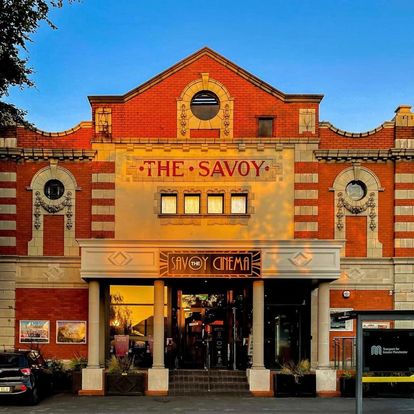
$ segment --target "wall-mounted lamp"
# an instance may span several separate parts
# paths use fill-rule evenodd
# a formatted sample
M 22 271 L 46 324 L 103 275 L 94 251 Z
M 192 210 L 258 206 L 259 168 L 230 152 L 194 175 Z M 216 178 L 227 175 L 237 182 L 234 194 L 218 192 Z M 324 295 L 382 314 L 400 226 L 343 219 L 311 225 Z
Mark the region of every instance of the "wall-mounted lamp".
M 344 290 L 342 293 L 343 298 L 347 299 L 351 296 L 351 292 L 348 290 Z

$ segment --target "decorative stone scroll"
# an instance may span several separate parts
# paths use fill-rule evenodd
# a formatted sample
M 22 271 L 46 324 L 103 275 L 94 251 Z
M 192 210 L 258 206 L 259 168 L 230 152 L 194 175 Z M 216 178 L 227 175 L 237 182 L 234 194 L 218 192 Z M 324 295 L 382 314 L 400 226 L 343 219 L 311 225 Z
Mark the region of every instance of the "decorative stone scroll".
M 336 215 L 337 219 L 337 227 L 340 231 L 344 229 L 344 224 L 343 219 L 345 215 L 344 208 L 352 214 L 360 214 L 364 212 L 369 209 L 368 215 L 370 222 L 369 227 L 373 232 L 377 227 L 376 219 L 377 215 L 376 212 L 375 193 L 371 192 L 368 199 L 364 204 L 360 205 L 353 205 L 345 199 L 342 192 L 338 193 L 337 211 Z

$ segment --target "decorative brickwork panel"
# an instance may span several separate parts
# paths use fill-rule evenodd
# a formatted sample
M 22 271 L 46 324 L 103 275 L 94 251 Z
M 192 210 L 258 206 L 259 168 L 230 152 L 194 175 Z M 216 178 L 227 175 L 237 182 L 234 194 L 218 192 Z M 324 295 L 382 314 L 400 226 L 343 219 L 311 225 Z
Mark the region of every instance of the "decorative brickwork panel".
M 346 216 L 346 257 L 367 257 L 367 217 Z
M 64 256 L 64 215 L 45 215 L 43 221 L 44 228 L 43 231 L 43 256 Z

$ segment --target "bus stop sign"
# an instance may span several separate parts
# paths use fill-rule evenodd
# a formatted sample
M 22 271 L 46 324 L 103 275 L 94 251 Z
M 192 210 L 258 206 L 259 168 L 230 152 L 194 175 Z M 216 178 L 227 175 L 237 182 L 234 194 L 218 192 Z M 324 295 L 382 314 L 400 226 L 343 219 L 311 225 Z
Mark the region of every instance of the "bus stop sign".
M 364 355 L 363 366 L 363 371 L 382 371 L 407 372 L 414 373 L 414 331 L 406 329 L 364 329 L 363 334 L 363 351 Z

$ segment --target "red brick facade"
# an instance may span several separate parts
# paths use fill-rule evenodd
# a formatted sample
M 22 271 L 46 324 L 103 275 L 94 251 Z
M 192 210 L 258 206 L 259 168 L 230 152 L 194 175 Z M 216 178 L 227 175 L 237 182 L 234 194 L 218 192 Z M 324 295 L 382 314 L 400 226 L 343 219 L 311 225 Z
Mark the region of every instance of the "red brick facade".
M 87 320 L 88 314 L 88 293 L 87 289 L 40 289 L 20 288 L 16 290 L 16 347 L 23 347 L 28 345 L 19 343 L 19 320 L 50 320 L 50 343 L 38 345 L 47 358 L 71 359 L 76 355 L 87 356 L 87 345 L 69 344 L 56 344 L 56 321 L 61 320 Z
M 177 135 L 177 101 L 186 86 L 206 73 L 226 88 L 234 105 L 232 137 L 222 141 L 229 143 L 256 142 L 259 156 L 263 143 L 294 149 L 294 239 L 346 239 L 343 262 L 343 275 L 331 288 L 331 308 L 374 309 L 410 309 L 414 305 L 411 268 L 414 264 L 414 178 L 413 154 L 414 122 L 409 107 L 401 107 L 393 120 L 368 133 L 353 134 L 338 130 L 329 124 L 319 122 L 319 105 L 322 95 L 286 95 L 263 82 L 209 49 L 204 49 L 124 96 L 91 97 L 91 120 L 63 133 L 47 133 L 19 127 L 1 131 L 0 189 L 1 193 L 0 226 L 0 254 L 7 258 L 6 262 L 33 259 L 46 266 L 44 257 L 62 258 L 62 264 L 51 261 L 57 280 L 47 269 L 36 278 L 27 272 L 17 277 L 9 289 L 15 293 L 14 338 L 19 347 L 19 321 L 23 319 L 50 320 L 50 343 L 42 346 L 48 356 L 69 359 L 76 352 L 86 354 L 87 345 L 57 345 L 55 339 L 56 320 L 87 320 L 87 290 L 80 276 L 65 285 L 66 267 L 62 277 L 60 270 L 69 258 L 79 267 L 79 255 L 70 243 L 78 239 L 115 239 L 115 193 L 118 189 L 115 154 L 98 153 L 100 143 L 120 145 L 127 151 L 138 144 L 148 145 L 148 151 L 160 143 L 173 147 L 177 143 L 191 147 L 192 142 Z M 357 181 L 361 170 L 378 181 L 378 189 L 367 189 L 375 195 L 375 206 L 363 206 L 363 212 L 351 212 L 345 204 L 341 213 L 338 208 L 340 185 L 334 188 L 342 173 L 353 170 Z M 37 175 L 49 169 L 53 179 L 56 169 L 74 182 L 73 206 L 55 204 L 60 208 L 58 215 L 38 206 L 40 219 L 36 218 L 36 184 L 42 189 L 46 179 L 36 181 Z M 220 143 L 220 129 L 191 129 L 190 136 L 194 142 Z M 111 110 L 110 133 L 97 133 L 96 115 L 99 108 Z M 273 118 L 273 137 L 258 138 L 258 117 Z M 312 111 L 314 126 L 301 131 L 301 110 Z M 344 300 L 342 292 L 350 289 L 351 297 Z M 399 284 L 399 274 L 405 274 L 407 282 Z M 166 151 L 165 157 L 177 157 L 177 152 Z M 392 258 L 406 258 L 408 262 L 398 262 L 394 263 Z M 337 335 L 354 335 L 354 331 Z

